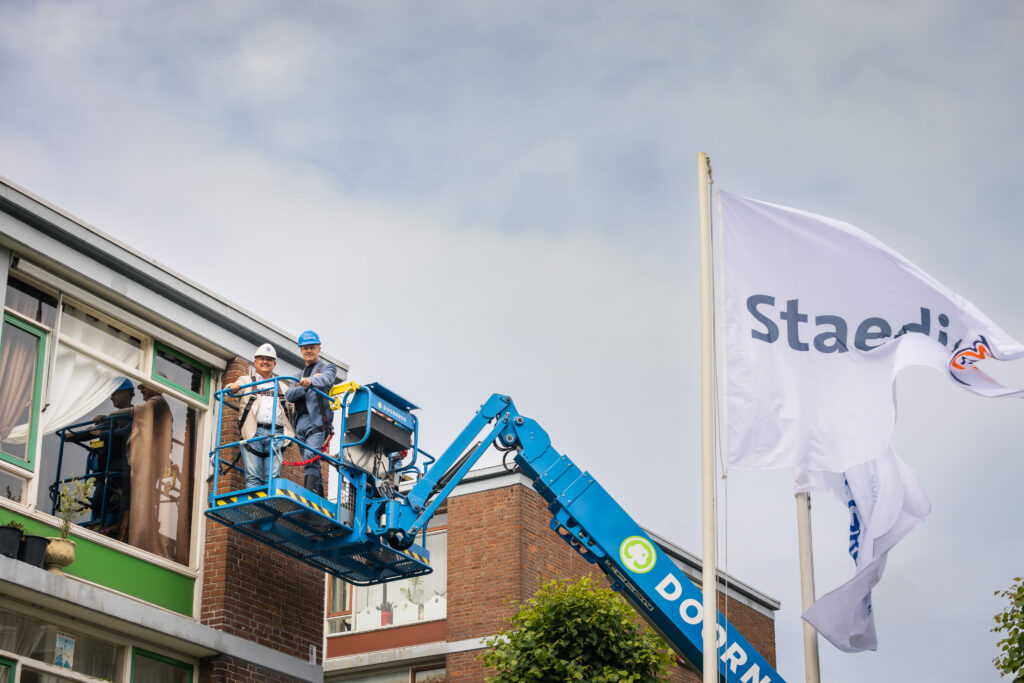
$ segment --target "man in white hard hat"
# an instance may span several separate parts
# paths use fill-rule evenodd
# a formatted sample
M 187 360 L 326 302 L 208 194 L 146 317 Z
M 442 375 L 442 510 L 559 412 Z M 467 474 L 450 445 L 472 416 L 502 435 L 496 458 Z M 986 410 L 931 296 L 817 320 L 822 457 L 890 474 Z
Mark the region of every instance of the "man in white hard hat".
M 284 394 L 289 384 L 278 380 L 276 402 L 274 398 L 275 383 L 267 381 L 273 378 L 277 360 L 276 350 L 272 344 L 266 342 L 256 349 L 254 356 L 254 375 L 241 377 L 226 387 L 239 395 L 239 427 L 242 440 L 248 442 L 241 446 L 245 470 L 245 486 L 251 488 L 266 485 L 268 472 L 275 478 L 279 476 L 282 463 L 282 452 L 288 442 L 270 438 L 276 434 L 294 438 L 294 430 L 285 410 Z M 239 390 L 243 385 L 261 383 Z M 272 464 L 267 462 L 272 451 Z

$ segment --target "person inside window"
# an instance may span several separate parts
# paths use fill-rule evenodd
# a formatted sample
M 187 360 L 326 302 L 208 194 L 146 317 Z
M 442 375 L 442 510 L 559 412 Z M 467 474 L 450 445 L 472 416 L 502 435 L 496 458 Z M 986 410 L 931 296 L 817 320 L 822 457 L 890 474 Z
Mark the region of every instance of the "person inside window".
M 114 409 L 109 415 L 101 414 L 93 418 L 95 428 L 69 435 L 68 440 L 76 442 L 99 440 L 103 444 L 98 447 L 91 446 L 86 475 L 95 478 L 96 484 L 91 500 L 92 520 L 98 523 L 100 532 L 113 534 L 121 532 L 124 518 L 130 507 L 130 468 L 128 456 L 128 442 L 132 426 L 132 405 L 135 394 L 135 387 L 129 379 L 125 378 L 109 397 Z

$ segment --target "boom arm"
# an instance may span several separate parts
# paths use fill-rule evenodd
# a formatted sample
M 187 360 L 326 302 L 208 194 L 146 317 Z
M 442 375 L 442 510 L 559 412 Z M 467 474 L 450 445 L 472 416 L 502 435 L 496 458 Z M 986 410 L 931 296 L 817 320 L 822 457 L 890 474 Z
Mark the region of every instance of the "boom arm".
M 703 610 L 701 592 L 651 540 L 643 530 L 593 478 L 552 447 L 547 433 L 533 420 L 519 414 L 509 396 L 494 394 L 445 452 L 404 497 L 387 502 L 386 526 L 389 534 L 411 538 L 423 529 L 435 511 L 493 442 L 498 448 L 515 452 L 515 464 L 529 477 L 552 513 L 551 528 L 588 561 L 596 564 L 612 579 L 612 588 L 621 593 L 679 654 L 700 670 L 702 666 L 702 634 Z M 729 683 L 772 683 L 784 681 L 762 656 L 719 613 L 717 622 L 720 680 Z M 470 445 L 486 429 L 487 435 Z

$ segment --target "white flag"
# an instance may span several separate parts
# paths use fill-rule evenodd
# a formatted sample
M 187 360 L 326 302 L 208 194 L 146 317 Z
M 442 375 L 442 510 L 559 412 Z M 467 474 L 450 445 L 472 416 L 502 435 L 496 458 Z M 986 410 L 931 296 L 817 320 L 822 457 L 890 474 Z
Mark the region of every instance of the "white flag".
M 916 473 L 891 450 L 884 457 L 856 466 L 843 475 L 829 472 L 802 472 L 797 479 L 797 490 L 832 492 L 849 508 L 851 514 L 849 551 L 855 562 L 856 572 L 849 581 L 820 598 L 806 610 L 803 617 L 837 648 L 849 652 L 878 649 L 870 591 L 880 580 L 888 551 L 930 513 L 930 502 Z
M 844 472 L 861 463 L 877 460 L 887 453 L 895 423 L 893 380 L 901 366 L 920 363 L 943 370 L 960 386 L 986 396 L 1024 396 L 1024 391 L 1002 387 L 974 365 L 984 358 L 1008 360 L 1024 357 L 1024 346 L 1013 340 L 970 302 L 958 296 L 891 249 L 852 225 L 806 212 L 719 192 L 724 292 L 725 374 L 728 461 L 733 468 L 754 469 L 795 466 L 808 470 Z
M 800 211 L 719 192 L 725 308 L 727 454 L 731 466 L 744 469 L 796 466 L 798 490 L 832 491 L 851 509 L 851 551 L 857 566 L 852 580 L 820 598 L 803 617 L 840 649 L 851 652 L 877 648 L 870 592 L 882 575 L 888 551 L 930 513 L 930 504 L 918 477 L 891 449 L 890 442 L 895 423 L 894 379 L 908 365 L 927 365 L 945 372 L 959 386 L 985 396 L 1024 396 L 1024 390 L 1006 388 L 974 365 L 985 358 L 1008 360 L 1024 357 L 1024 349 L 968 301 L 950 291 L 890 248 L 849 224 Z

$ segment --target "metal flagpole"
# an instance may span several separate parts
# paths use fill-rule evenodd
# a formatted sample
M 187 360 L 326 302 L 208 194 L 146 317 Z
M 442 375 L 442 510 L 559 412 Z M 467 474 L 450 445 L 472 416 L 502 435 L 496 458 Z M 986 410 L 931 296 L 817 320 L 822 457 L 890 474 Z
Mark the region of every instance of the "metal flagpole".
M 805 612 L 815 600 L 815 592 L 813 570 L 813 560 L 810 521 L 810 495 L 806 492 L 798 492 L 796 496 L 800 563 L 802 608 Z M 805 671 L 807 683 L 820 683 L 820 668 L 818 656 L 818 640 L 816 630 L 804 620 L 803 624 Z
M 698 175 L 700 230 L 701 308 L 701 369 L 702 455 L 702 582 L 703 604 L 703 683 L 718 683 L 717 650 L 717 579 L 715 551 L 715 485 L 713 386 L 713 322 L 712 307 L 711 232 L 709 189 L 710 170 L 707 155 L 702 152 L 698 154 Z

